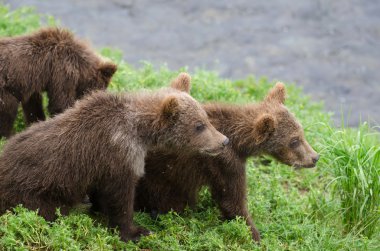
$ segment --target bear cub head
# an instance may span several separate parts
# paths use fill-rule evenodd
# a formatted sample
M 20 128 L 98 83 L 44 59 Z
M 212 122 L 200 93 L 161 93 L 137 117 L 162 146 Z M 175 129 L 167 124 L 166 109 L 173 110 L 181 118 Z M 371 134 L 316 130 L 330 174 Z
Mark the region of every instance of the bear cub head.
M 283 83 L 277 83 L 274 88 L 270 90 L 267 96 L 261 104 L 259 110 L 263 111 L 254 122 L 255 126 L 255 136 L 256 144 L 261 144 L 264 152 L 274 157 L 282 163 L 298 168 L 305 167 L 310 168 L 315 166 L 319 158 L 319 156 L 309 144 L 305 138 L 303 129 L 301 125 L 296 119 L 294 115 L 288 111 L 284 104 L 286 97 L 285 87 Z
M 85 69 L 80 69 L 79 72 L 78 83 L 76 91 L 76 98 L 79 99 L 86 94 L 91 92 L 95 90 L 105 90 L 108 86 L 110 82 L 112 77 L 117 69 L 117 65 L 109 61 L 96 56 L 94 59 L 95 63 L 91 65 L 89 63 L 89 67 Z
M 214 126 L 209 122 L 207 114 L 199 103 L 189 95 L 191 86 L 191 77 L 185 73 L 181 73 L 171 84 L 170 93 L 163 101 L 160 108 L 160 117 L 158 118 L 160 126 L 164 132 L 165 140 L 161 140 L 164 142 L 166 148 L 177 150 L 180 148 L 186 151 L 196 151 L 208 155 L 218 155 L 228 143 L 229 139 L 214 128 Z

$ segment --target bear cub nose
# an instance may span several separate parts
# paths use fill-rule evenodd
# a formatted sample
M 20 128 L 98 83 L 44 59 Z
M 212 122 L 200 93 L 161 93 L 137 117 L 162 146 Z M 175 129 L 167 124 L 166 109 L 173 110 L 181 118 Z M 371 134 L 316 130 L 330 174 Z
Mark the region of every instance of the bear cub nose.
M 224 145 L 222 146 L 226 146 L 229 142 L 229 138 L 227 136 L 225 140 L 224 140 L 222 144 Z
M 314 164 L 316 164 L 320 157 L 320 155 L 316 155 L 316 157 L 313 157 L 312 160 Z

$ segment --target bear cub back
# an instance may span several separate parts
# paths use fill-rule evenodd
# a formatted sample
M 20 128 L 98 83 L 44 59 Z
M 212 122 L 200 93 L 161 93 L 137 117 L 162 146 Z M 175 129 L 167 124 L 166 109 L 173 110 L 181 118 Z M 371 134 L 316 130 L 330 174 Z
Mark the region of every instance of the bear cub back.
M 75 100 L 81 98 L 84 94 L 93 90 L 105 90 L 117 68 L 115 64 L 105 60 L 99 56 L 84 42 L 78 39 L 67 30 L 58 28 L 45 28 L 28 35 L 4 38 L 0 38 L 0 136 L 7 137 L 11 135 L 13 123 L 17 113 L 17 104 L 22 103 L 25 119 L 28 124 L 38 121 L 45 120 L 45 115 L 43 110 L 41 93 L 46 90 L 49 100 L 48 109 L 50 114 L 54 115 L 62 112 L 73 104 Z

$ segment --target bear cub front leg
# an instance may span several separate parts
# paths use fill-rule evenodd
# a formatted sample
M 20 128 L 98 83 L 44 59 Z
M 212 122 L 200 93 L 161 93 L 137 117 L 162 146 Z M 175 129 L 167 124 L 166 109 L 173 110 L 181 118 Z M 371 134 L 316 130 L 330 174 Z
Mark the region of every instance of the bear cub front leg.
M 18 104 L 18 100 L 12 95 L 6 91 L 1 89 L 0 90 L 0 139 L 3 137 L 9 138 L 13 133 L 12 131 L 13 127 L 13 124 L 17 116 Z
M 32 94 L 28 101 L 22 102 L 23 111 L 24 113 L 24 117 L 28 125 L 40 121 L 44 121 L 45 119 L 45 115 L 43 109 L 42 95 L 39 93 L 35 93 L 33 94 Z
M 130 174 L 126 175 L 120 175 L 120 178 L 113 178 L 108 180 L 100 190 L 89 192 L 90 199 L 98 211 L 109 216 L 109 227 L 114 228 L 118 228 L 121 240 L 126 241 L 130 240 L 134 241 L 138 240 L 142 236 L 146 236 L 152 233 L 143 227 L 135 226 L 133 223 L 133 209 L 135 193 L 135 189 L 138 178 L 136 175 Z

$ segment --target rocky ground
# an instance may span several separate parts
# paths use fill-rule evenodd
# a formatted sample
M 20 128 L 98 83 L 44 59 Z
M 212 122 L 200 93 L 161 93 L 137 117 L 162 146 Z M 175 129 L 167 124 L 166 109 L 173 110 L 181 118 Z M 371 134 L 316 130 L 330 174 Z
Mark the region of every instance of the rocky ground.
M 361 120 L 369 120 L 374 124 L 380 124 L 380 1 L 372 0 L 309 0 L 297 1 L 275 0 L 267 1 L 237 0 L 233 1 L 225 0 L 204 1 L 200 0 L 185 1 L 181 0 L 134 0 L 81 0 L 51 0 L 47 1 L 29 0 L 0 0 L 14 8 L 22 6 L 35 6 L 38 12 L 50 14 L 61 20 L 61 24 L 73 30 L 80 36 L 91 40 L 95 47 L 111 46 L 123 50 L 126 61 L 136 65 L 142 60 L 147 60 L 157 65 L 166 63 L 172 70 L 187 65 L 191 72 L 196 66 L 220 72 L 222 76 L 234 79 L 242 78 L 252 74 L 295 83 L 300 86 L 317 101 L 325 101 L 326 109 L 335 112 L 335 120 L 339 123 L 342 110 L 348 119 L 348 125 L 355 126 Z

